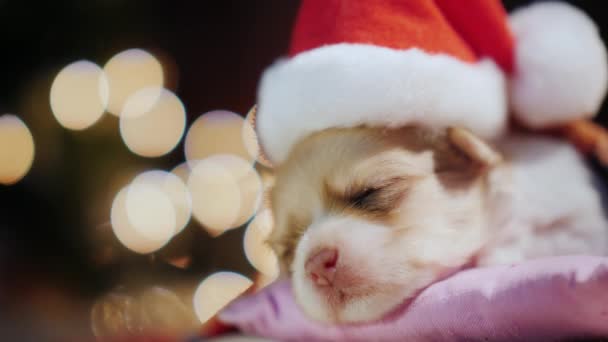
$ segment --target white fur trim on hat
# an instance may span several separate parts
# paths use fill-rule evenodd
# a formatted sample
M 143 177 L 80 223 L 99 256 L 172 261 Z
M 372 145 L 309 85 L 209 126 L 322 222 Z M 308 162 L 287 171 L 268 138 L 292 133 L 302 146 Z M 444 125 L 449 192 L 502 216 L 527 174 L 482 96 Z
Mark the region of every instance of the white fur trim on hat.
M 430 54 L 417 49 L 399 50 L 371 45 L 345 43 L 322 47 L 302 53 L 291 59 L 279 61 L 265 72 L 262 78 L 258 96 L 257 131 L 266 155 L 275 163 L 283 162 L 293 145 L 301 139 L 314 132 L 333 127 L 351 127 L 361 125 L 395 127 L 410 124 L 418 124 L 444 127 L 450 125 L 466 127 L 483 137 L 492 137 L 501 133 L 506 123 L 506 94 L 504 76 L 498 67 L 489 59 L 476 63 L 466 63 L 448 55 Z
M 608 81 L 608 67 L 605 47 L 592 20 L 581 11 L 565 3 L 555 2 L 543 2 L 515 11 L 510 17 L 511 27 L 515 36 L 516 68 L 510 86 L 510 101 L 515 115 L 523 123 L 532 128 L 541 128 L 559 124 L 578 118 L 594 116 L 599 109 L 606 92 Z

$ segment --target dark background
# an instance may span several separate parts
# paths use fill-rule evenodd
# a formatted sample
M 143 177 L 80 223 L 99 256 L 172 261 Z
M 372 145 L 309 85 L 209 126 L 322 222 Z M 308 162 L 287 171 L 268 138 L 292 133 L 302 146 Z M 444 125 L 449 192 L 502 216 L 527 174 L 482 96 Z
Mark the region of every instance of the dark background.
M 147 49 L 174 66 L 169 85 L 183 101 L 188 114 L 188 124 L 206 111 L 225 108 L 245 115 L 254 102 L 257 82 L 262 70 L 287 50 L 292 23 L 299 5 L 297 0 L 222 1 L 116 0 L 56 0 L 50 1 L 0 0 L 0 113 L 16 113 L 29 126 L 36 140 L 36 158 L 28 175 L 14 186 L 0 186 L 0 336 L 8 331 L 18 335 L 34 327 L 48 329 L 72 322 L 72 312 L 87 312 L 87 306 L 97 297 L 124 281 L 124 274 L 159 274 L 155 281 L 183 276 L 201 278 L 213 270 L 228 269 L 251 275 L 253 271 L 244 258 L 241 246 L 242 230 L 231 231 L 214 240 L 199 229 L 190 227 L 160 253 L 158 258 L 168 255 L 192 254 L 194 263 L 186 271 L 133 254 L 121 246 L 108 234 L 109 202 L 92 203 L 85 200 L 89 194 L 99 191 L 118 169 L 171 168 L 183 160 L 182 145 L 165 157 L 152 159 L 141 158 L 129 152 L 116 133 L 93 134 L 63 130 L 52 117 L 48 103 L 48 90 L 53 77 L 63 66 L 80 59 L 88 59 L 102 65 L 113 55 L 130 47 Z M 602 10 L 602 1 L 569 1 L 584 10 L 596 21 L 605 40 L 608 33 L 608 11 Z M 87 314 L 73 321 L 76 330 L 88 331 Z M 97 125 L 115 127 L 118 120 L 106 115 Z M 504 1 L 508 11 L 531 1 Z M 44 314 L 50 307 L 59 307 L 58 314 Z M 74 298 L 80 304 L 64 304 L 66 297 Z M 598 120 L 602 121 L 608 114 L 605 105 Z M 91 205 L 100 209 L 89 214 Z

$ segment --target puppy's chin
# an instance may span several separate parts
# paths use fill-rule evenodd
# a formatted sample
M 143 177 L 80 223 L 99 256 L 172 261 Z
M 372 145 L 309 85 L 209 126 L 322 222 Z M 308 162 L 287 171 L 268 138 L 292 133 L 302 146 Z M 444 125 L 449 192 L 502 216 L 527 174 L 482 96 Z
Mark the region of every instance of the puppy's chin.
M 426 264 L 421 268 L 418 261 L 412 263 L 408 258 L 403 243 L 399 243 L 392 228 L 352 218 L 328 218 L 310 229 L 300 240 L 292 268 L 294 290 L 297 302 L 306 314 L 316 320 L 332 323 L 351 323 L 376 320 L 381 319 L 421 289 L 440 277 L 444 268 Z M 320 248 L 337 248 L 339 255 L 333 281 L 330 285 L 318 286 L 305 270 L 305 264 L 311 253 Z
M 319 290 L 309 281 L 300 278 L 293 281 L 296 299 L 298 303 L 305 313 L 311 318 L 322 322 L 340 324 L 375 321 L 380 319 L 400 305 L 408 296 L 389 286 L 385 289 L 377 283 L 374 287 L 376 290 L 367 294 L 354 294 L 346 293 L 340 294 Z

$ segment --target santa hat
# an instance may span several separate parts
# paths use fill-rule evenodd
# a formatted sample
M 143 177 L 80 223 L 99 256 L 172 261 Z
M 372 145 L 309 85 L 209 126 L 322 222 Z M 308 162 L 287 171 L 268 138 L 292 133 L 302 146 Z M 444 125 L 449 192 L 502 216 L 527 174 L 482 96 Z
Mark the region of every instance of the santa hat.
M 520 122 L 534 128 L 547 127 L 596 113 L 606 92 L 608 77 L 605 48 L 592 21 L 580 11 L 564 3 L 542 2 L 517 11 L 509 18 L 498 0 L 303 0 L 295 27 L 288 57 L 279 61 L 264 72 L 259 89 L 256 124 L 259 137 L 267 157 L 275 163 L 282 163 L 295 143 L 312 133 L 334 127 L 351 127 L 360 125 L 392 127 L 414 124 L 442 127 L 451 125 L 465 127 L 485 138 L 498 137 L 504 130 L 508 121 L 507 114 L 512 111 Z

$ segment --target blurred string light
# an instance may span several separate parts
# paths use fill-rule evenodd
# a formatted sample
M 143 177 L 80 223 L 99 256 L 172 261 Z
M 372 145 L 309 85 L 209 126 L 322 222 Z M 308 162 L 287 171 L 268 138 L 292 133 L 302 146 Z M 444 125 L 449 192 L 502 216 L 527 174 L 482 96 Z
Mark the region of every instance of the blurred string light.
M 194 294 L 193 303 L 196 314 L 201 323 L 205 323 L 227 305 L 231 301 L 246 291 L 252 284 L 251 280 L 239 274 L 232 272 L 219 272 L 211 275 L 203 280 L 197 288 Z
M 120 190 L 113 202 L 111 212 L 111 224 L 115 235 L 121 243 L 134 252 L 144 254 L 153 252 L 163 247 L 170 239 L 175 228 L 170 225 L 170 219 L 175 220 L 175 213 L 171 212 L 172 208 L 169 198 L 161 192 L 150 187 L 137 187 L 135 191 L 130 191 L 130 185 Z M 161 222 L 156 223 L 151 220 L 144 217 L 149 209 L 160 210 L 160 212 L 150 212 L 151 216 L 156 217 L 160 216 Z M 140 196 L 142 190 L 147 195 L 152 196 L 141 203 L 139 203 L 133 200 Z M 130 197 L 130 201 L 126 200 Z
M 155 286 L 142 293 L 139 297 L 140 310 L 144 320 L 148 325 L 145 330 L 158 332 L 159 331 L 175 336 L 182 336 L 191 335 L 195 333 L 198 327 L 198 322 L 191 306 L 185 304 L 184 300 L 175 292 L 169 289 L 157 286 Z
M 260 147 L 255 129 L 255 115 L 257 111 L 256 106 L 255 106 L 250 109 L 243 122 L 241 132 L 241 137 L 245 147 L 249 155 L 250 156 L 257 159 L 260 154 Z
M 253 220 L 248 225 L 245 232 L 243 241 L 245 254 L 249 262 L 260 272 L 272 281 L 278 276 L 279 270 L 277 257 L 267 242 L 267 240 L 272 230 L 273 224 L 272 214 L 269 209 L 264 209 L 259 211 Z
M 197 118 L 190 127 L 186 135 L 185 142 L 185 155 L 188 162 L 192 163 L 215 154 L 232 154 L 252 163 L 257 157 L 258 149 L 256 139 L 250 139 L 251 134 L 255 134 L 252 128 L 244 128 L 246 126 L 251 126 L 239 115 L 229 111 L 221 110 L 216 110 L 204 114 Z M 244 134 L 244 129 L 249 133 Z M 244 140 L 244 135 L 248 136 Z
M 146 51 L 141 49 L 130 49 L 119 53 L 112 57 L 106 64 L 104 68 L 110 90 L 107 110 L 114 115 L 119 116 L 123 110 L 123 107 L 131 95 L 144 88 L 152 87 L 158 91 L 157 96 L 160 96 L 162 87 L 164 83 L 164 77 L 162 65 L 153 55 Z M 152 107 L 157 98 L 149 96 L 147 106 Z
M 89 61 L 81 60 L 68 65 L 59 72 L 53 81 L 50 92 L 50 102 L 53 114 L 57 120 L 63 127 L 74 130 L 82 130 L 91 126 L 99 120 L 105 111 L 108 101 L 108 82 L 102 69 L 97 65 Z
M 188 179 L 190 175 L 191 171 L 190 167 L 187 162 L 183 162 L 172 169 L 171 172 L 173 174 L 179 178 L 186 184 L 188 183 Z
M 158 170 L 151 170 L 139 175 L 127 186 L 122 189 L 116 196 L 113 203 L 111 213 L 111 220 L 112 228 L 119 241 L 128 248 L 138 253 L 144 254 L 153 252 L 163 247 L 170 239 L 181 231 L 189 222 L 191 214 L 191 201 L 186 187 L 179 177 L 167 172 Z
M 192 168 L 188 181 L 188 188 L 192 196 L 193 210 L 193 215 L 207 230 L 213 236 L 218 236 L 227 230 L 241 226 L 249 220 L 259 207 L 262 195 L 262 185 L 259 175 L 248 161 L 234 155 L 222 154 L 211 156 L 196 162 Z
M 272 168 L 272 164 L 264 154 L 259 142 L 256 131 L 256 122 L 257 106 L 253 106 L 247 114 L 243 125 L 242 132 L 242 138 L 247 149 L 250 155 L 255 157 L 258 163 L 268 168 Z
M 176 216 L 174 228 L 174 235 L 182 231 L 186 226 L 190 220 L 191 216 L 192 206 L 191 198 L 187 188 L 183 181 L 177 176 L 172 173 L 159 170 L 152 170 L 140 174 L 133 180 L 132 184 L 141 184 L 154 187 L 161 191 L 166 195 L 167 195 L 173 205 Z
M 126 198 L 126 208 L 128 220 L 139 233 L 155 241 L 168 241 L 174 234 L 175 230 L 176 216 L 175 209 L 169 197 L 160 189 L 153 185 L 142 183 L 132 183 L 128 188 Z
M 127 146 L 132 152 L 145 157 L 156 157 L 164 155 L 174 149 L 183 136 L 186 120 L 186 115 L 184 107 L 180 99 L 169 90 L 156 87 L 147 87 L 136 92 L 127 99 L 120 116 L 120 135 Z
M 141 311 L 137 299 L 132 296 L 120 293 L 110 293 L 96 300 L 92 307 L 91 312 L 91 325 L 93 334 L 99 339 L 118 336 L 127 336 L 137 334 L 141 332 Z
M 192 197 L 193 209 L 193 215 L 207 230 L 213 236 L 217 236 L 221 234 L 226 230 L 232 228 L 241 207 L 241 199 L 240 192 L 237 181 L 227 169 L 221 164 L 207 159 L 198 162 L 193 168 L 188 180 L 188 187 Z
M 0 117 L 0 184 L 10 185 L 16 183 L 24 177 L 30 169 L 34 158 L 34 141 L 31 132 L 22 120 L 15 115 L 5 114 Z
M 117 340 L 126 341 L 124 337 L 146 334 L 154 334 L 160 331 L 171 336 L 188 336 L 196 334 L 199 327 L 199 323 L 193 309 L 189 304 L 190 298 L 186 299 L 176 291 L 158 286 L 143 289 L 141 293 L 131 291 L 127 293 L 120 289 L 115 290 L 97 299 L 91 309 L 90 318 L 92 331 L 99 340 Z

